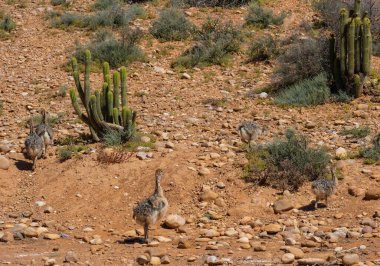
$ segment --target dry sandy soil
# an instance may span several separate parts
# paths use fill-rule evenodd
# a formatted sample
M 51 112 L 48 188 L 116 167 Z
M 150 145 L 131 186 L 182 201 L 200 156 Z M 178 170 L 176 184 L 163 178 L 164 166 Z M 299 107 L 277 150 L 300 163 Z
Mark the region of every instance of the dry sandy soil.
M 61 98 L 55 96 L 60 86 L 75 86 L 71 76 L 64 68 L 75 42 L 87 40 L 93 32 L 74 29 L 67 31 L 51 28 L 49 20 L 44 19 L 45 11 L 53 7 L 45 1 L 28 1 L 25 7 L 6 1 L 1 1 L 0 8 L 11 14 L 18 26 L 9 40 L 0 41 L 0 97 L 4 102 L 4 112 L 0 119 L 0 142 L 11 146 L 11 152 L 4 155 L 12 162 L 9 170 L 0 170 L 0 233 L 10 231 L 21 224 L 36 228 L 40 226 L 57 235 L 60 239 L 51 240 L 35 237 L 0 242 L 0 264 L 23 265 L 63 265 L 67 251 L 73 251 L 80 265 L 136 265 L 137 256 L 160 257 L 163 264 L 168 257 L 171 265 L 203 265 L 208 259 L 211 266 L 220 263 L 235 265 L 280 265 L 285 246 L 296 248 L 304 258 L 320 258 L 330 265 L 342 263 L 342 257 L 347 254 L 357 254 L 361 265 L 380 264 L 380 219 L 372 217 L 380 210 L 379 200 L 363 201 L 366 189 L 380 189 L 380 167 L 376 165 L 365 165 L 361 159 L 338 161 L 344 176 L 328 207 L 315 210 L 309 206 L 313 199 L 309 183 L 296 192 L 284 196 L 272 188 L 254 187 L 242 179 L 245 157 L 235 128 L 243 119 L 255 119 L 269 129 L 259 141 L 265 141 L 291 127 L 308 136 L 313 146 L 322 142 L 333 155 L 340 146 L 352 153 L 369 143 L 374 135 L 379 132 L 380 104 L 370 102 L 371 97 L 363 97 L 348 104 L 335 104 L 306 108 L 282 108 L 272 105 L 270 99 L 248 98 L 245 94 L 269 82 L 272 64 L 244 64 L 244 54 L 236 55 L 231 65 L 227 67 L 212 66 L 199 70 L 188 70 L 192 79 L 181 79 L 181 73 L 170 72 L 170 62 L 191 43 L 170 43 L 174 48 L 164 55 L 160 54 L 168 44 L 145 40 L 142 45 L 150 59 L 150 63 L 135 63 L 128 67 L 128 89 L 131 106 L 138 112 L 139 131 L 156 135 L 158 143 L 164 144 L 153 151 L 153 158 L 144 161 L 134 157 L 119 164 L 100 164 L 97 159 L 97 152 L 103 147 L 91 143 L 91 152 L 61 163 L 54 152 L 54 148 L 48 158 L 38 162 L 38 169 L 34 174 L 30 170 L 30 164 L 21 153 L 27 131 L 24 121 L 42 107 L 53 113 L 65 112 L 64 119 L 54 127 L 58 139 L 88 131 L 79 121 L 72 109 L 69 97 Z M 170 205 L 168 214 L 179 214 L 187 220 L 186 224 L 175 230 L 158 225 L 151 230 L 151 238 L 159 238 L 148 246 L 130 240 L 141 233 L 141 227 L 132 220 L 132 209 L 136 202 L 151 194 L 154 188 L 154 173 L 157 168 L 164 168 L 163 186 Z M 273 6 L 276 13 L 286 9 L 292 12 L 283 27 L 271 29 L 282 36 L 296 30 L 301 20 L 311 21 L 313 13 L 304 0 L 292 1 L 278 0 Z M 209 14 L 214 17 L 228 18 L 242 25 L 247 8 L 223 10 L 190 8 L 191 19 L 198 24 Z M 368 125 L 372 134 L 361 142 L 338 134 L 345 126 Z M 293 210 L 280 214 L 274 214 L 272 203 L 283 197 L 294 206 Z M 226 98 L 226 104 L 219 109 L 206 106 L 203 101 L 210 98 Z M 69 9 L 85 12 L 93 1 L 77 1 Z M 207 202 L 200 201 L 200 197 L 207 189 L 205 185 L 215 192 L 217 199 Z M 264 233 L 268 224 L 280 225 L 280 232 L 268 235 Z M 147 30 L 152 19 L 133 22 Z M 101 74 L 94 74 L 90 77 L 96 86 L 100 85 Z M 155 4 L 147 4 L 146 8 L 154 14 L 160 8 Z M 337 239 L 328 235 L 332 231 L 344 232 L 344 236 Z M 162 67 L 167 73 L 157 73 L 153 67 Z M 143 91 L 146 95 L 144 103 L 137 95 Z M 379 58 L 374 58 L 374 68 L 379 66 Z M 164 148 L 168 140 L 175 148 Z M 184 242 L 188 248 L 179 248 L 179 242 Z M 354 196 L 349 194 L 349 187 L 355 190 Z M 209 170 L 203 175 L 198 173 L 205 168 Z M 37 201 L 47 204 L 39 207 Z

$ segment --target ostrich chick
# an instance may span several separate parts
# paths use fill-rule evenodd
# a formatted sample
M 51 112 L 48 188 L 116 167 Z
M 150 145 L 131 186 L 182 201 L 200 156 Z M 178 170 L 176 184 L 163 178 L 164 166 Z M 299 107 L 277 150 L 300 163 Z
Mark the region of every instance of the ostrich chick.
M 332 176 L 332 180 L 324 179 L 326 178 L 315 180 L 312 184 L 312 190 L 316 198 L 315 205 L 315 209 L 317 209 L 318 205 L 318 201 L 323 200 L 325 200 L 327 206 L 328 197 L 329 197 L 335 193 L 338 184 L 338 180 L 336 176 L 335 172 L 333 168 L 330 168 L 330 169 Z
M 148 243 L 148 234 L 149 226 L 154 224 L 158 221 L 165 216 L 168 208 L 168 202 L 165 196 L 162 188 L 160 184 L 161 179 L 163 175 L 163 171 L 161 169 L 157 169 L 155 174 L 156 182 L 155 190 L 153 194 L 148 198 L 140 202 L 137 207 L 134 208 L 133 213 L 133 219 L 139 224 L 144 226 L 144 241 Z
M 248 144 L 251 149 L 251 142 L 257 139 L 258 136 L 262 134 L 262 129 L 260 125 L 253 121 L 244 121 L 239 125 L 238 129 L 240 137 L 243 142 L 248 143 Z

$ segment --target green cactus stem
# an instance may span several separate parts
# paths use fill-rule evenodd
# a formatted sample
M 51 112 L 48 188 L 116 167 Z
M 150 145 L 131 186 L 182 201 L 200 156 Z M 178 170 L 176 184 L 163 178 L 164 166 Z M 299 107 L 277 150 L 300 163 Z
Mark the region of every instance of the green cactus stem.
M 362 71 L 365 75 L 369 75 L 370 71 L 370 65 L 372 50 L 372 42 L 371 27 L 371 23 L 369 18 L 364 16 L 363 21 L 363 34 L 362 38 L 363 56 Z
M 354 13 L 355 15 L 360 17 L 361 13 L 361 0 L 355 0 L 354 7 Z
M 346 64 L 347 66 L 346 55 L 346 42 L 347 44 L 346 35 L 346 27 L 348 19 L 348 13 L 346 9 L 342 9 L 340 13 L 340 73 L 342 78 L 346 75 L 346 71 L 347 69 Z
M 347 41 L 348 61 L 348 74 L 349 76 L 353 76 L 355 72 L 355 28 L 356 30 L 355 24 L 355 20 L 353 17 L 350 22 L 348 26 L 348 36 Z
M 120 125 L 119 120 L 119 112 L 118 108 L 113 108 L 113 123 L 117 125 Z
M 121 87 L 121 98 L 122 106 L 123 108 L 127 106 L 126 86 L 126 69 L 125 67 L 121 67 L 120 69 Z
M 120 105 L 119 95 L 120 77 L 120 76 L 119 72 L 114 72 L 113 77 L 113 89 L 114 99 L 113 103 L 115 108 L 119 109 Z
M 353 93 L 355 97 L 355 98 L 359 98 L 362 94 L 363 90 L 363 83 L 359 74 L 355 74 L 353 78 L 354 88 L 354 93 Z

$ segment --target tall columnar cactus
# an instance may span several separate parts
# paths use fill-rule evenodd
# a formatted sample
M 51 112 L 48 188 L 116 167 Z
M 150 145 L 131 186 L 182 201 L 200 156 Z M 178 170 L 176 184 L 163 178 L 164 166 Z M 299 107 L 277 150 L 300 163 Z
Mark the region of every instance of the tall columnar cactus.
M 332 73 L 336 86 L 338 90 L 344 90 L 358 98 L 362 95 L 364 81 L 370 70 L 370 65 L 372 50 L 371 22 L 366 13 L 362 18 L 360 7 L 361 0 L 355 0 L 354 10 L 350 10 L 350 14 L 345 8 L 341 10 L 340 14 L 339 41 L 335 41 L 335 37 L 333 36 L 330 43 L 330 58 Z M 335 44 L 338 44 L 339 48 L 337 50 Z
M 126 94 L 126 71 L 125 67 L 120 68 L 121 73 L 115 71 L 111 82 L 109 63 L 103 63 L 103 81 L 102 89 L 96 90 L 92 93 L 90 81 L 91 61 L 91 56 L 90 51 L 85 50 L 85 62 L 84 83 L 83 88 L 80 80 L 77 59 L 72 57 L 72 69 L 77 92 L 86 112 L 83 113 L 79 105 L 76 93 L 74 87 L 70 91 L 70 96 L 75 111 L 83 122 L 89 126 L 92 137 L 95 141 L 100 141 L 105 134 L 111 131 L 119 131 L 123 136 L 127 140 L 131 138 L 135 131 L 136 112 L 132 111 L 127 105 Z M 121 107 L 120 102 L 119 88 L 121 91 Z

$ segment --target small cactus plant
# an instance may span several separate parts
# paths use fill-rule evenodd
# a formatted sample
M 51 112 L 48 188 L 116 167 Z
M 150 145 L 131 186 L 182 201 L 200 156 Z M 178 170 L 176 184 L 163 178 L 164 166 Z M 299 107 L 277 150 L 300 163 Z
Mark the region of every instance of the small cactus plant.
M 121 66 L 120 72 L 116 71 L 113 74 L 111 83 L 110 67 L 106 61 L 103 65 L 103 76 L 104 82 L 101 90 L 96 90 L 92 94 L 90 82 L 91 60 L 91 54 L 89 50 L 85 50 L 85 61 L 84 84 L 81 84 L 77 60 L 74 56 L 71 60 L 74 80 L 79 97 L 84 106 L 85 112 L 82 112 L 81 108 L 78 103 L 77 94 L 73 87 L 70 91 L 71 100 L 75 111 L 81 120 L 89 126 L 92 137 L 94 141 L 100 141 L 104 135 L 112 131 L 119 131 L 122 135 L 125 141 L 129 140 L 135 133 L 136 121 L 136 112 L 131 110 L 127 105 L 126 92 L 126 68 Z M 120 102 L 119 89 L 121 89 L 121 107 Z
M 337 43 L 333 34 L 330 41 L 330 59 L 332 74 L 337 90 L 342 90 L 356 97 L 360 97 L 363 91 L 363 87 L 364 81 L 370 72 L 370 66 L 372 50 L 371 22 L 366 12 L 361 18 L 361 13 L 360 6 L 361 0 L 355 0 L 354 10 L 348 11 L 343 8 L 340 13 L 339 41 Z M 338 50 L 336 43 L 340 44 Z

